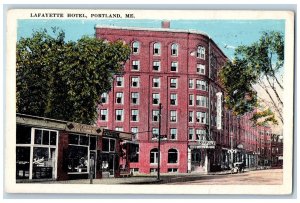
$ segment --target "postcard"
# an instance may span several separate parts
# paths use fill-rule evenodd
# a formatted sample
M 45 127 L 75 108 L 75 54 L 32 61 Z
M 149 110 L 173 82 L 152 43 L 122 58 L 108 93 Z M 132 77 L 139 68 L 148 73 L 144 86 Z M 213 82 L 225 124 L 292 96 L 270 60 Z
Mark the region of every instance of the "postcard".
M 8 11 L 6 41 L 7 45 L 5 73 L 6 82 L 5 133 L 5 191 L 9 193 L 75 193 L 110 194 L 243 194 L 286 195 L 292 193 L 293 161 L 294 13 L 289 11 L 207 10 L 115 10 L 93 9 L 13 9 Z

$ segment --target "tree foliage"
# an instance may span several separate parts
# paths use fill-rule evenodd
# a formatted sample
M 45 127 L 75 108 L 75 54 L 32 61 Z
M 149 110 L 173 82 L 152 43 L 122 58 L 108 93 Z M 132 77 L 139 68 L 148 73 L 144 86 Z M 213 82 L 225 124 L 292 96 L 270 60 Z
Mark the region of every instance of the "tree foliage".
M 228 108 L 232 110 L 235 114 L 240 115 L 253 110 L 260 106 L 257 92 L 254 87 L 254 85 L 259 85 L 264 90 L 270 101 L 270 108 L 264 109 L 261 111 L 260 115 L 254 116 L 253 119 L 257 124 L 266 124 L 266 122 L 272 122 L 277 124 L 272 108 L 283 124 L 282 109 L 283 103 L 279 92 L 284 89 L 281 80 L 277 77 L 283 67 L 284 63 L 284 39 L 282 33 L 273 31 L 269 32 L 263 32 L 262 35 L 258 41 L 250 45 L 243 45 L 236 48 L 233 61 L 228 61 L 220 72 L 220 78 L 226 91 L 225 102 Z M 265 117 L 265 121 L 257 121 L 264 117 Z
M 100 95 L 110 90 L 112 86 L 113 76 L 116 74 L 122 74 L 124 64 L 129 57 L 130 52 L 130 48 L 122 42 L 107 43 L 102 40 L 85 36 L 75 42 L 73 41 L 65 42 L 65 34 L 62 30 L 53 29 L 53 33 L 49 34 L 46 30 L 34 32 L 32 37 L 20 39 L 17 44 L 17 111 L 21 113 L 79 122 L 89 124 L 94 123 L 97 115 L 97 107 L 100 102 Z

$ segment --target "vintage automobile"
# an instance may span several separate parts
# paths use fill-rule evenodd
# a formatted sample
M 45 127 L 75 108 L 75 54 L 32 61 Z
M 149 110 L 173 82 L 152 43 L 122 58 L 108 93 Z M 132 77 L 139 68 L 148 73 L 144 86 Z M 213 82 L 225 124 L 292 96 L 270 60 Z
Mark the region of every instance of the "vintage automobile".
M 239 173 L 244 172 L 244 163 L 242 162 L 235 162 L 233 165 L 232 169 L 231 167 L 231 173 Z

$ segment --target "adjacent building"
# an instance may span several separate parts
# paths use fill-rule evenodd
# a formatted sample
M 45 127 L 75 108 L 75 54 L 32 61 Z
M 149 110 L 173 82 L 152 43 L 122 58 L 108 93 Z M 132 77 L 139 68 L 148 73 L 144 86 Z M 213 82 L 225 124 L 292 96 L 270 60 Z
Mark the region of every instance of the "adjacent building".
M 131 140 L 131 133 L 127 133 L 108 130 L 94 126 L 77 123 L 58 120 L 47 118 L 21 114 L 17 114 L 16 133 L 16 178 L 17 182 L 44 180 L 63 180 L 89 178 L 120 177 L 119 161 L 124 157 L 123 151 L 121 145 L 125 142 Z

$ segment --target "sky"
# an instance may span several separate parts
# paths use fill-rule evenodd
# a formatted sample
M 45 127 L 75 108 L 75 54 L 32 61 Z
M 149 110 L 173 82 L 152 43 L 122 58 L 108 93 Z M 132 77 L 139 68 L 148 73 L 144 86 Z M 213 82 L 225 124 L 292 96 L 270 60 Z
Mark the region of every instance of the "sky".
M 234 49 L 240 45 L 248 45 L 258 40 L 260 38 L 262 31 L 279 31 L 284 33 L 285 25 L 285 20 L 171 20 L 171 29 L 192 30 L 204 32 L 210 36 L 230 59 L 233 59 Z M 161 20 L 125 20 L 121 19 L 115 20 L 105 20 L 107 19 L 99 20 L 29 20 L 19 20 L 17 34 L 18 40 L 22 37 L 30 37 L 33 31 L 46 28 L 47 30 L 51 30 L 51 27 L 58 27 L 65 31 L 67 41 L 76 41 L 84 35 L 90 36 L 94 36 L 95 32 L 94 27 L 96 25 L 101 25 L 130 27 L 161 28 Z

